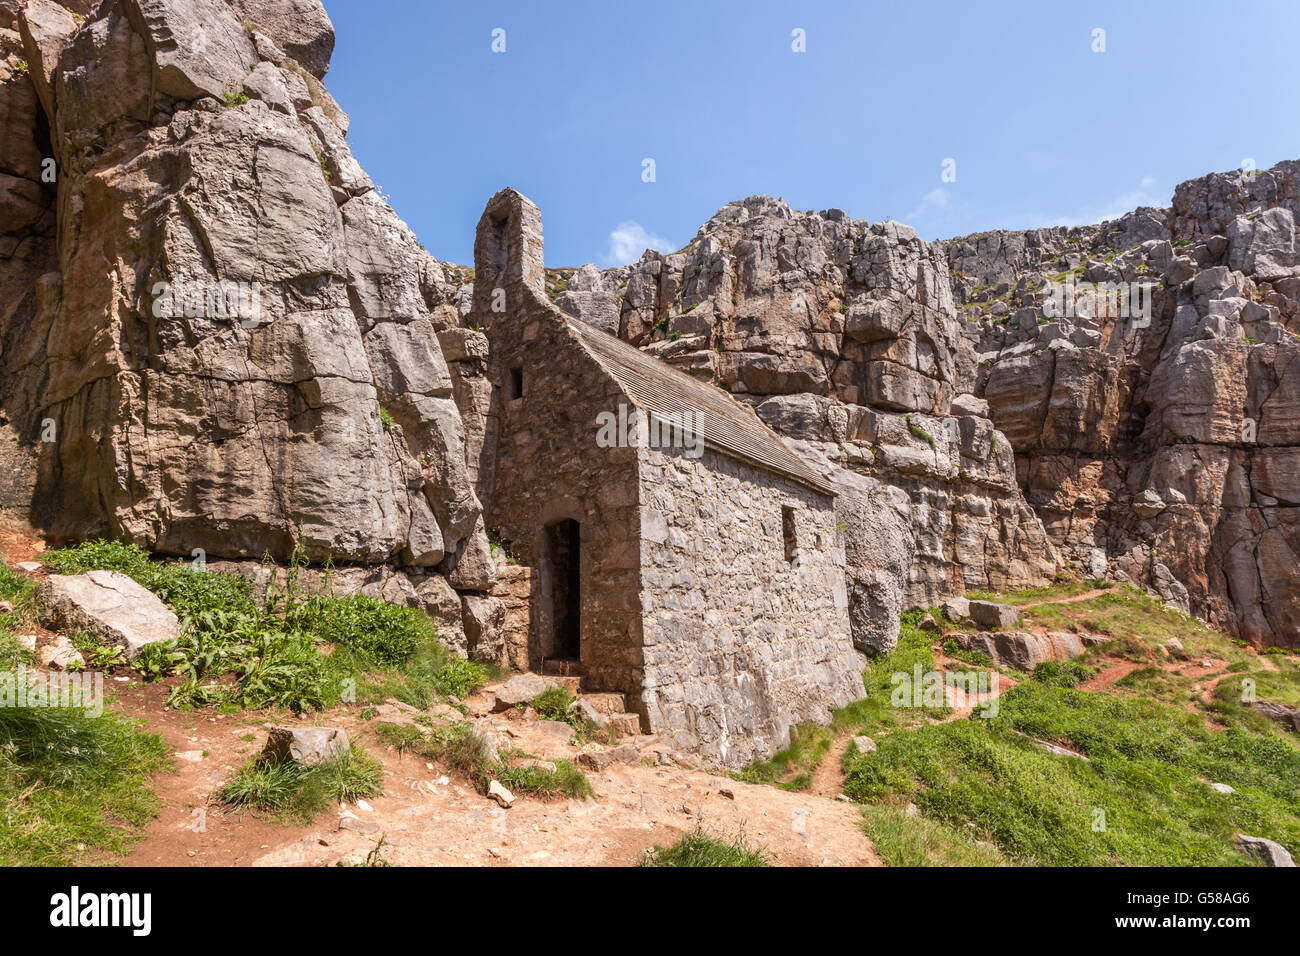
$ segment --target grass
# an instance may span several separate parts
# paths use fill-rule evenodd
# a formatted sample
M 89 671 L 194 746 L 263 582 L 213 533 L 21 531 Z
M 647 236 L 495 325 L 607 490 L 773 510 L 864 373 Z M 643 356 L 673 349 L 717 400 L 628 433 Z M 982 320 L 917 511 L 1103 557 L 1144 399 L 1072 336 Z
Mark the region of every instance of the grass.
M 1237 831 L 1265 836 L 1293 848 L 1300 847 L 1300 796 L 1293 784 L 1300 776 L 1300 749 L 1280 731 L 1236 725 L 1218 731 L 1207 728 L 1203 716 L 1155 701 L 1094 693 L 1030 682 L 1003 693 L 997 718 L 958 721 L 878 738 L 876 752 L 847 757 L 845 791 L 854 800 L 871 804 L 913 801 L 927 820 L 964 836 L 968 845 L 986 841 L 1012 862 L 1033 865 L 1239 865 L 1246 862 L 1231 846 Z M 893 844 L 901 859 L 908 841 L 887 832 L 898 823 L 878 817 L 867 817 L 868 834 Z M 1052 742 L 1089 755 L 1090 761 L 1052 755 L 1035 746 L 1031 737 Z M 1225 797 L 1208 788 L 1208 781 L 1228 783 L 1238 791 Z M 1104 814 L 1104 829 L 1096 829 L 1099 810 Z
M 872 734 L 916 725 L 944 715 L 944 710 L 894 707 L 889 699 L 894 688 L 892 675 L 899 672 L 912 673 L 918 663 L 924 673 L 935 668 L 932 647 L 934 636 L 916 626 L 925 613 L 919 610 L 903 613 L 899 641 L 893 651 L 876 659 L 863 675 L 865 697 L 835 711 L 829 726 L 808 723 L 792 729 L 790 744 L 767 760 L 756 761 L 730 776 L 743 782 L 773 784 L 787 790 L 800 791 L 811 785 L 813 774 L 824 759 L 836 738 L 847 733 Z
M 1039 663 L 1035 668 L 1032 675 L 1033 680 L 1049 686 L 1062 687 L 1075 687 L 1091 678 L 1096 670 L 1075 660 L 1063 661 L 1050 660 Z
M 1095 579 L 1077 579 L 1052 584 L 1045 586 L 1004 593 L 985 591 L 968 591 L 963 595 L 970 600 L 979 600 L 1013 604 L 1026 604 L 1046 598 L 1056 601 L 1086 593 L 1093 590 L 1106 590 L 1116 587 L 1113 582 Z
M 904 416 L 908 429 L 912 436 L 926 442 L 933 450 L 937 448 L 935 438 L 921 426 L 915 422 L 912 416 L 909 414 Z
M 149 776 L 169 766 L 168 750 L 159 736 L 138 731 L 125 717 L 109 712 L 92 719 L 77 711 L 34 708 L 4 708 L 0 710 L 0 866 L 60 866 L 100 862 L 106 855 L 123 853 L 144 836 L 144 827 L 156 814 L 161 803 L 148 786 Z
M 256 601 L 246 580 L 186 564 L 155 561 L 139 547 L 100 540 L 46 554 L 43 560 L 56 573 L 75 574 L 99 568 L 124 573 L 157 595 L 182 619 L 182 635 L 175 644 L 158 646 L 133 666 L 149 680 L 177 678 L 167 704 L 180 708 L 215 706 L 227 710 L 281 708 L 300 713 L 319 710 L 344 702 L 373 703 L 392 697 L 424 710 L 438 697 L 464 696 L 493 677 L 491 668 L 457 659 L 438 643 L 434 624 L 422 611 L 356 595 L 302 594 L 296 583 L 306 562 L 296 553 L 287 570 L 287 584 L 269 587 L 265 602 Z M 114 666 L 110 649 L 90 649 L 97 666 Z
M 343 802 L 349 803 L 382 793 L 383 766 L 355 745 L 351 750 L 334 759 L 309 767 L 295 760 L 273 761 L 260 757 L 242 767 L 218 794 L 218 801 L 232 808 L 267 812 L 286 822 L 308 823 L 329 808 Z
M 486 793 L 490 782 L 495 779 L 516 795 L 524 794 L 548 799 L 561 797 L 583 799 L 593 795 L 592 787 L 584 774 L 568 760 L 554 760 L 554 771 L 544 766 L 516 764 L 510 761 L 529 756 L 520 752 L 494 756 L 484 740 L 466 723 L 438 727 L 427 733 L 415 726 L 384 723 L 374 728 L 381 740 L 401 753 L 411 752 L 427 760 L 438 762 L 450 772 L 469 779 L 480 793 Z
M 608 744 L 614 744 L 619 737 L 617 731 L 611 727 L 602 727 L 578 710 L 571 708 L 577 698 L 562 687 L 554 686 L 548 688 L 528 703 L 538 714 L 541 719 L 567 723 L 574 728 L 575 742 L 579 745 L 592 741 Z
M 787 749 L 734 775 L 745 781 L 803 789 L 838 737 L 868 732 L 878 744 L 874 752 L 845 754 L 843 791 L 862 806 L 864 829 L 889 865 L 1250 865 L 1232 844 L 1238 831 L 1263 836 L 1300 852 L 1300 739 L 1241 703 L 1242 680 L 1254 680 L 1257 699 L 1300 703 L 1300 657 L 1274 653 L 1267 658 L 1278 670 L 1262 670 L 1258 656 L 1203 624 L 1133 589 L 1079 579 L 1011 595 L 967 595 L 1030 605 L 1025 617 L 1054 629 L 1103 634 L 1111 639 L 1075 661 L 1040 663 L 1030 679 L 1003 692 L 996 715 L 941 723 L 936 712 L 891 707 L 892 672 L 933 669 L 933 635 L 916 628 L 923 611 L 905 613 L 898 647 L 864 673 L 865 698 L 835 712 L 830 728 L 799 727 Z M 1142 665 L 1105 690 L 1081 691 L 1102 657 L 1127 659 Z M 1086 756 L 1087 760 L 1051 754 L 1035 742 L 1049 742 Z M 1220 795 L 1208 786 L 1212 782 L 1228 783 L 1236 792 Z M 1068 603 L 1052 603 L 1095 590 L 1106 593 Z M 1214 695 L 1207 700 L 1205 686 L 1217 679 Z
M 35 655 L 19 644 L 16 638 L 20 629 L 34 622 L 35 616 L 34 585 L 26 578 L 14 572 L 0 561 L 0 600 L 8 601 L 14 608 L 13 612 L 5 614 L 0 613 L 0 670 L 15 670 L 19 665 L 33 663 Z
M 881 803 L 863 807 L 863 828 L 872 839 L 877 854 L 888 866 L 990 866 L 1007 865 L 1007 860 L 996 847 L 983 841 L 973 842 L 957 828 L 938 820 L 909 816 L 904 806 L 899 804 Z
M 773 857 L 766 849 L 749 846 L 742 832 L 731 838 L 721 838 L 708 834 L 698 823 L 696 829 L 668 847 L 657 844 L 645 852 L 638 862 L 640 867 L 763 867 L 771 865 Z

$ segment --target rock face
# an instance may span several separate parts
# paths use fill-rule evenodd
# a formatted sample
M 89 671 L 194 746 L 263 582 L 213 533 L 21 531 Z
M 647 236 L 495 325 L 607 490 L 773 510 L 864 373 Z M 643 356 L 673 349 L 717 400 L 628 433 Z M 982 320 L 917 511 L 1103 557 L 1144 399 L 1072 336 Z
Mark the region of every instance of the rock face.
M 460 271 L 433 260 L 383 199 L 347 149 L 345 116 L 322 86 L 334 32 L 318 0 L 119 0 L 72 12 L 48 0 L 17 3 L 15 30 L 0 29 L 0 485 L 0 506 L 37 522 L 56 541 L 110 535 L 162 553 L 188 556 L 198 547 L 214 558 L 287 558 L 297 545 L 311 558 L 437 572 L 458 592 L 486 592 L 493 576 L 460 402 L 473 410 L 474 343 L 456 342 L 455 372 L 444 357 L 439 332 L 459 332 Z
M 1085 575 L 1128 581 L 1257 645 L 1300 643 L 1300 492 L 1289 476 L 1297 472 L 1300 330 L 1300 162 L 1257 173 L 1214 174 L 1179 186 L 1170 209 L 1143 208 L 1101 226 L 986 233 L 929 245 L 900 224 L 854 222 L 839 210 L 802 213 L 766 196 L 726 205 L 678 254 L 647 252 L 637 264 L 596 273 L 589 265 L 567 277 L 580 291 L 560 293 L 570 314 L 609 328 L 608 290 L 622 295 L 618 333 L 650 352 L 753 403 L 765 422 L 841 472 L 877 480 L 877 491 L 842 480 L 855 639 L 864 650 L 885 650 L 897 636 L 889 622 L 899 607 L 927 605 L 970 588 L 1002 590 L 1042 585 L 1066 562 Z
M 904 224 L 852 221 L 843 211 L 797 212 L 779 199 L 756 197 L 727 205 L 677 254 L 646 253 L 637 264 L 596 274 L 587 266 L 569 278 L 588 296 L 615 290 L 623 297 L 617 327 L 622 338 L 753 405 L 763 421 L 833 473 L 840 495 L 836 509 L 848 558 L 852 629 L 857 646 L 872 653 L 888 649 L 897 641 L 899 610 L 932 603 L 970 588 L 1001 590 L 1042 585 L 1058 570 L 1053 546 L 1019 490 L 1010 442 L 995 431 L 983 400 L 973 395 L 975 356 L 957 318 L 946 256 Z M 605 306 L 564 292 L 556 301 L 580 319 L 609 327 Z
M 179 619 L 155 595 L 125 575 L 111 571 L 95 570 L 82 575 L 69 576 L 53 575 L 44 581 L 39 590 L 42 605 L 48 612 L 50 622 L 66 631 L 89 630 L 100 636 L 106 644 L 123 647 L 129 660 L 134 660 L 148 644 L 177 639 L 179 635 Z
M 1258 173 L 1213 174 L 1178 186 L 1170 209 L 1141 209 L 1101 226 L 978 234 L 944 243 L 955 302 L 979 361 L 964 386 L 987 400 L 993 420 L 1015 449 L 1017 479 L 1056 548 L 1086 574 L 1129 580 L 1255 644 L 1300 644 L 1300 492 L 1294 479 L 1300 458 L 1300 256 L 1295 223 L 1300 213 L 1300 163 L 1292 161 Z

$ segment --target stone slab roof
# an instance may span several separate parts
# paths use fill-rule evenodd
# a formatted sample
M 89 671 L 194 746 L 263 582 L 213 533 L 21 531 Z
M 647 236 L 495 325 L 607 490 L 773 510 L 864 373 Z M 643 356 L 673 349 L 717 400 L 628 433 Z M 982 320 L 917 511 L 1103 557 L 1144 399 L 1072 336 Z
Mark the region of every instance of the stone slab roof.
M 645 353 L 616 337 L 581 321 L 566 317 L 566 323 L 592 357 L 618 382 L 634 405 L 644 412 L 668 421 L 689 421 L 688 414 L 694 416 L 696 434 L 714 451 L 787 477 L 824 494 L 835 495 L 835 488 L 788 447 L 778 435 L 764 424 L 751 409 L 737 402 L 723 390 L 703 382 Z

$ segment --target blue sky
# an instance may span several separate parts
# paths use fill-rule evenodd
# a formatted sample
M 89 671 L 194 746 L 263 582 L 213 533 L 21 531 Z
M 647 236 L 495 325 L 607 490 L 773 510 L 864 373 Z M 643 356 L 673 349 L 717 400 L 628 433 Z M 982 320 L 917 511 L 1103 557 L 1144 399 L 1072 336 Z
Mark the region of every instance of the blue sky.
M 442 259 L 471 263 L 474 226 L 489 195 L 510 184 L 541 207 L 549 267 L 635 259 L 645 245 L 677 249 L 725 202 L 758 193 L 782 196 L 797 209 L 843 208 L 856 219 L 906 221 L 931 240 L 982 230 L 1096 222 L 1140 205 L 1167 205 L 1177 182 L 1251 161 L 1259 168 L 1300 156 L 1300 85 L 1295 44 L 1300 34 L 1300 2 L 1059 3 L 750 2 L 440 2 L 436 0 L 324 0 L 339 35 L 327 86 L 353 120 L 349 137 L 354 153 L 431 253 Z M 505 30 L 505 53 L 493 53 L 493 29 Z M 655 161 L 655 182 L 643 182 L 644 159 Z M 1105 30 L 1105 52 L 1092 52 L 1097 28 Z M 792 51 L 795 29 L 804 32 L 806 52 Z M 942 180 L 946 159 L 954 160 L 955 182 Z

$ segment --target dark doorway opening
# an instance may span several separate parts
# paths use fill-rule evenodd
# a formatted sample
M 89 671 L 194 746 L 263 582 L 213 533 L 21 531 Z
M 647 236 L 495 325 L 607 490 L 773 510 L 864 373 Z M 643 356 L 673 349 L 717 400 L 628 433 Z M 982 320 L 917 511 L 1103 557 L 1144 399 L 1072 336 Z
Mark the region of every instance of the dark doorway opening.
M 557 658 L 577 661 L 580 657 L 581 558 L 580 549 L 580 525 L 576 520 L 564 519 L 550 526 L 547 530 L 552 573 L 552 617 L 554 624 L 554 641 L 552 655 Z

